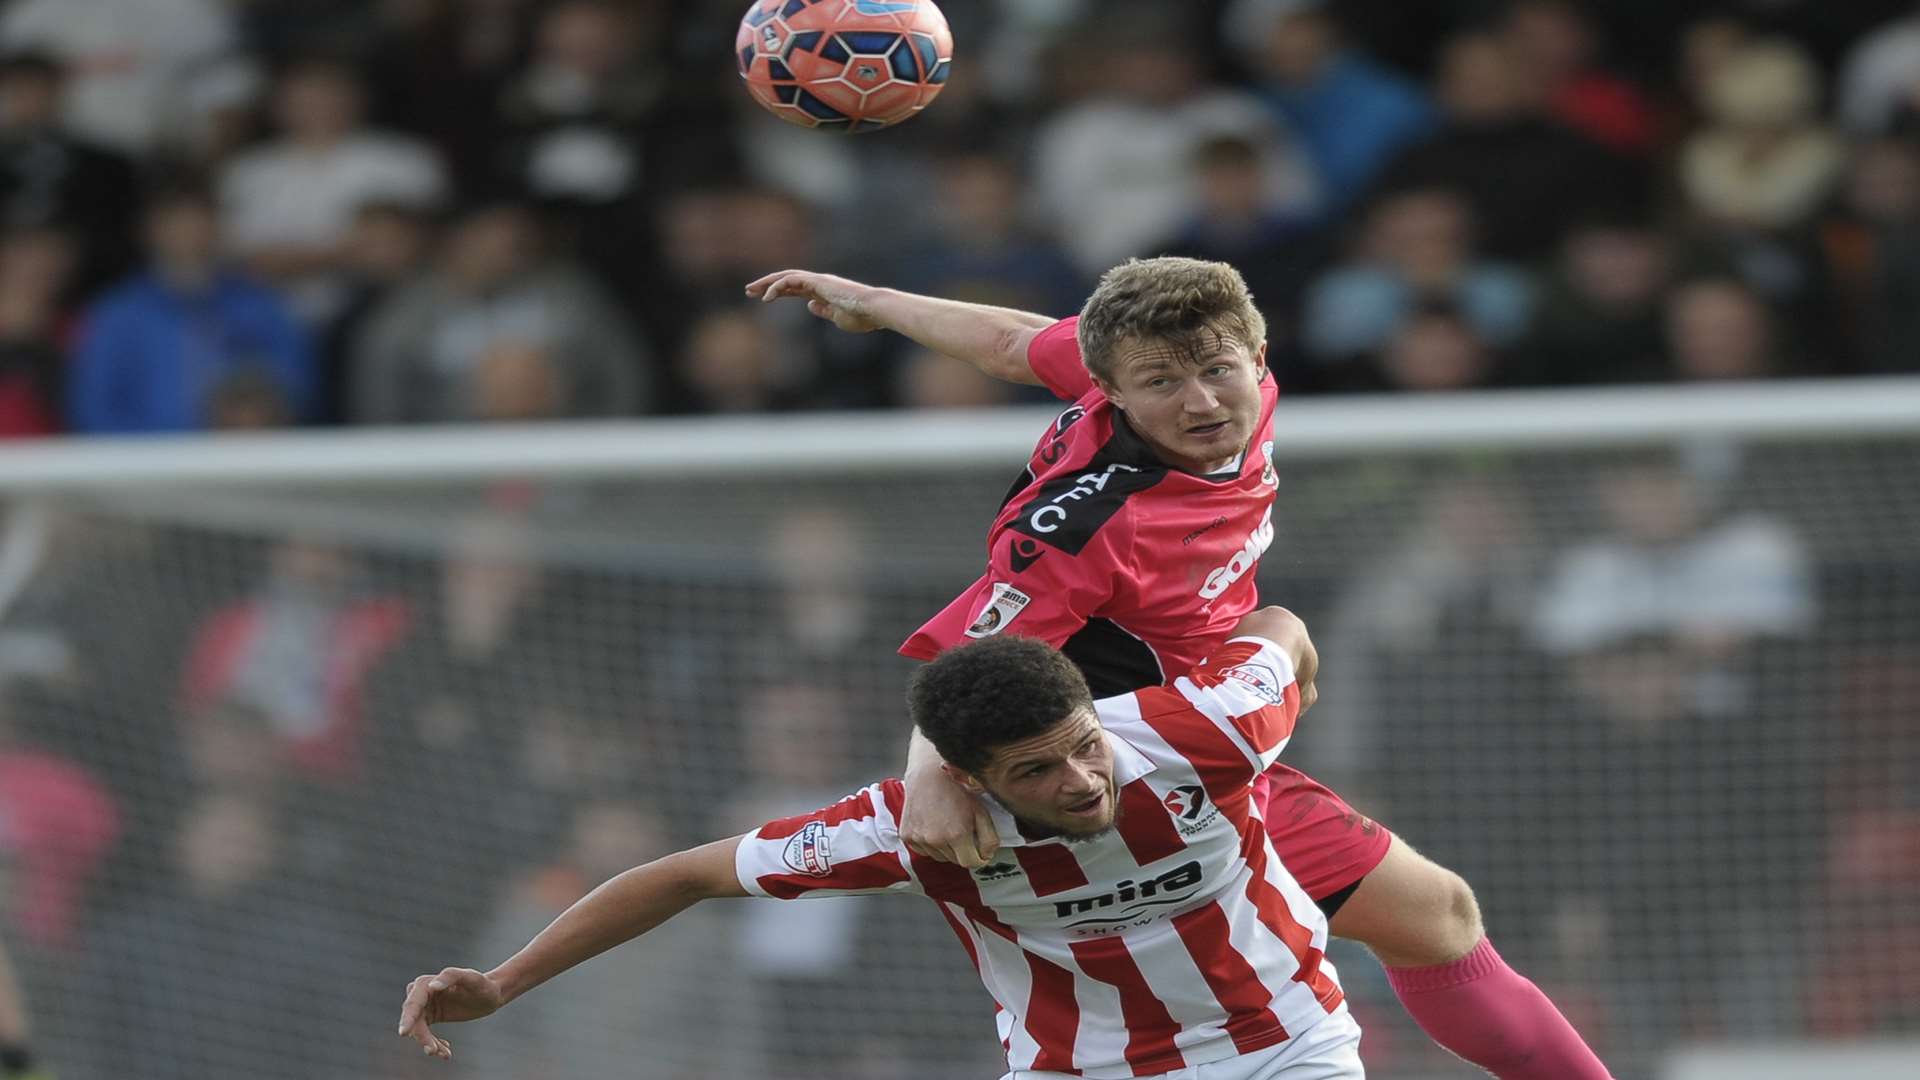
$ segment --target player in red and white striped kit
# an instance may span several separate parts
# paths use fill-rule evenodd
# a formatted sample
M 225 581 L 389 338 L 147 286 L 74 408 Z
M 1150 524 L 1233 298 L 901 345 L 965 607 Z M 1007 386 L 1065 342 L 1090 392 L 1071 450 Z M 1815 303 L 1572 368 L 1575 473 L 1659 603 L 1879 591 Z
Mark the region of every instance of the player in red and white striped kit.
M 450 968 L 410 984 L 399 1027 L 429 1054 L 450 1058 L 452 1049 L 429 1025 L 482 1017 L 564 970 L 651 929 L 699 899 L 746 895 L 784 899 L 881 892 L 921 894 L 937 901 L 997 1003 L 999 1033 L 1012 1078 L 1185 1076 L 1213 1080 L 1348 1080 L 1363 1077 L 1355 1025 L 1325 954 L 1326 920 L 1275 854 L 1252 795 L 1253 782 L 1279 756 L 1310 699 L 1317 658 L 1301 621 L 1276 607 L 1248 615 L 1211 659 L 1168 686 L 1095 701 L 1078 669 L 1054 648 L 1032 638 L 1004 637 L 949 651 L 917 673 L 909 693 L 911 717 L 1003 829 L 1005 861 L 973 871 L 913 853 L 898 834 L 905 790 L 900 780 L 883 780 L 829 807 L 766 824 L 747 834 L 667 857 L 616 877 L 578 902 L 516 955 L 489 973 Z
M 1270 456 L 1277 388 L 1266 366 L 1265 326 L 1238 273 L 1222 264 L 1183 259 L 1134 260 L 1109 272 L 1076 320 L 907 294 L 804 271 L 774 273 L 747 286 L 750 296 L 804 298 L 814 314 L 852 332 L 890 329 L 1003 380 L 1043 385 L 1072 404 L 1042 436 L 988 532 L 986 574 L 904 644 L 902 653 L 924 659 L 963 641 L 1004 633 L 1037 637 L 1062 648 L 1102 696 L 1156 684 L 1215 646 L 1235 620 L 1256 606 L 1255 569 L 1274 537 L 1273 509 L 1279 474 Z M 1425 858 L 1312 778 L 1281 764 L 1264 776 L 1259 795 L 1277 852 L 1329 917 L 1334 934 L 1368 944 L 1408 1012 L 1441 1045 L 1505 1080 L 1606 1080 L 1605 1068 L 1539 988 L 1507 966 L 1485 936 L 1473 892 L 1459 876 Z M 942 780 L 938 758 L 918 739 L 906 776 L 905 834 L 911 846 L 975 867 L 992 855 L 996 829 L 959 788 Z

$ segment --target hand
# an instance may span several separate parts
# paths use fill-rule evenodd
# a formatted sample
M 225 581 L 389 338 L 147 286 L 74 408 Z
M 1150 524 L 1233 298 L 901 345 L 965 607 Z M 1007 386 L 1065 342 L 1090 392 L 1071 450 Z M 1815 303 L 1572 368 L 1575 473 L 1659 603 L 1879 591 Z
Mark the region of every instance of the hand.
M 905 782 L 905 800 L 900 828 L 901 838 L 913 852 L 971 870 L 985 865 L 997 851 L 1000 838 L 989 814 L 979 800 L 937 767 L 908 775 Z
M 467 1021 L 487 1017 L 505 1004 L 502 990 L 491 977 L 472 969 L 448 968 L 436 975 L 421 975 L 409 984 L 399 1023 L 399 1035 L 419 1041 L 425 1054 L 447 1060 L 452 1058 L 451 1042 L 433 1035 L 430 1023 Z
M 833 322 L 836 327 L 849 332 L 864 333 L 880 329 L 882 325 L 868 313 L 867 304 L 877 289 L 841 277 L 798 270 L 784 270 L 761 278 L 746 286 L 746 295 L 768 302 L 787 296 L 806 298 L 810 313 Z

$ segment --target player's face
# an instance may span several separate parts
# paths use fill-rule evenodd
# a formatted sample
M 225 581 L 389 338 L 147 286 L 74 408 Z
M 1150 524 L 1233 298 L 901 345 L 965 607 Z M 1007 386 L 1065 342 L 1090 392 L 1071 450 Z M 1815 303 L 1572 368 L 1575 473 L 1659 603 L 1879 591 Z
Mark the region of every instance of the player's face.
M 1222 340 L 1200 357 L 1164 342 L 1148 340 L 1124 345 L 1114 366 L 1114 381 L 1100 384 L 1108 399 L 1124 412 L 1131 426 L 1168 465 L 1201 475 L 1226 469 L 1250 442 L 1261 408 L 1259 384 L 1265 373 L 1265 343 L 1254 353 L 1238 342 Z
M 1113 752 L 1095 714 L 1089 708 L 1035 737 L 1000 747 L 977 779 L 1020 821 L 1060 835 L 1089 837 L 1111 829 L 1116 819 L 1117 793 L 1113 780 Z

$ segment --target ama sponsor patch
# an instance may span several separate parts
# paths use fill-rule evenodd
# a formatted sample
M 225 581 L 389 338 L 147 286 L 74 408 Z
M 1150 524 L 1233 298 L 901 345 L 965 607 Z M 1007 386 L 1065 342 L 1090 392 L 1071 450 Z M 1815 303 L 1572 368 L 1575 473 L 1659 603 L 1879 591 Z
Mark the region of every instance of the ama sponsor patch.
M 972 638 L 985 638 L 1001 632 L 1032 601 L 1028 595 L 1008 584 L 998 582 L 993 588 L 990 598 L 981 613 L 965 631 L 966 636 Z

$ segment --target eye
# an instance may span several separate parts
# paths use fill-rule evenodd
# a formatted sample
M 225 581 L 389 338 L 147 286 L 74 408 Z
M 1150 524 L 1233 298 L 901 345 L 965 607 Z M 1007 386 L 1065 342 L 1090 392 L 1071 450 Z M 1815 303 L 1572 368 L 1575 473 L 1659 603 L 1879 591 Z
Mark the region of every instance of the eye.
M 1230 373 L 1231 369 L 1228 365 L 1215 365 L 1205 373 L 1210 377 L 1222 377 Z
M 1157 377 L 1150 380 L 1147 385 L 1149 389 L 1160 389 L 1169 384 L 1170 380 L 1164 377 Z
M 1036 778 L 1046 772 L 1049 767 L 1045 765 L 1036 765 L 1022 771 L 1022 777 L 1027 779 Z

